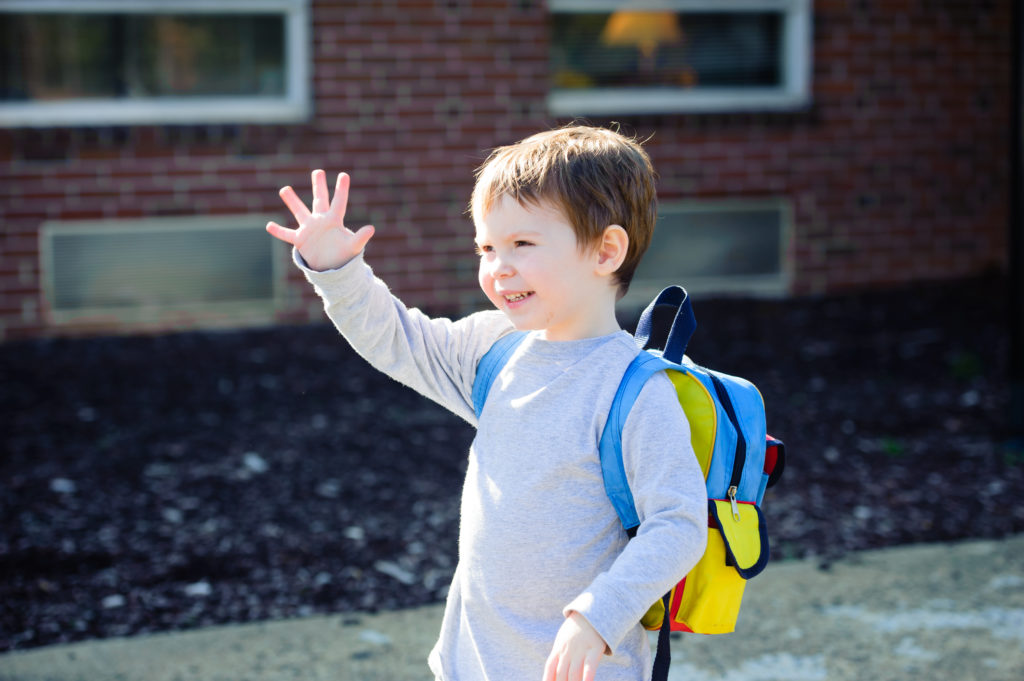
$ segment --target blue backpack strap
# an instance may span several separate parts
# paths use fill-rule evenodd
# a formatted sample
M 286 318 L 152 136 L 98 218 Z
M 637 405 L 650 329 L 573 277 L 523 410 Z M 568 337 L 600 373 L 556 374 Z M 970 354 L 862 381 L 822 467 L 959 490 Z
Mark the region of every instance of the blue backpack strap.
M 499 338 L 483 356 L 478 364 L 472 392 L 472 397 L 475 414 L 479 418 L 493 383 L 504 367 L 515 350 L 527 336 L 526 332 L 520 331 L 515 331 Z
M 669 286 L 661 291 L 642 313 L 638 323 L 635 335 L 636 344 L 644 350 L 653 349 L 661 350 L 664 357 L 673 363 L 680 363 L 697 325 L 691 302 L 687 292 L 681 286 Z
M 624 468 L 622 448 L 622 433 L 629 413 L 647 380 L 656 373 L 673 367 L 672 363 L 655 354 L 643 351 L 632 361 L 624 374 L 612 403 L 599 443 L 599 454 L 605 488 L 625 530 L 629 533 L 640 524 L 633 497 L 628 484 Z

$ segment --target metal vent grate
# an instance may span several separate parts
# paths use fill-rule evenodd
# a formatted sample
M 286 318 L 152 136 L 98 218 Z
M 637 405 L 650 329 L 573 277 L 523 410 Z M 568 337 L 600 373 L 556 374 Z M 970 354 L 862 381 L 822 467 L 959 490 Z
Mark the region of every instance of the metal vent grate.
M 99 317 L 112 317 L 122 321 L 146 321 L 189 314 L 228 317 L 258 313 L 272 314 L 281 287 L 280 248 L 264 231 L 265 217 L 248 215 L 225 217 L 181 217 L 132 220 L 47 223 L 41 231 L 45 294 L 52 320 L 59 323 Z

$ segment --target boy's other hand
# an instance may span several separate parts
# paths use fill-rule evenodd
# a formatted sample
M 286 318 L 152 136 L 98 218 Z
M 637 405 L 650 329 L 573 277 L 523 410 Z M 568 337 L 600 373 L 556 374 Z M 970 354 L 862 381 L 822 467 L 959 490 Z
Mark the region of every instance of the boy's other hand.
M 601 636 L 583 616 L 573 610 L 560 628 L 545 666 L 543 681 L 593 681 L 598 666 L 607 649 L 607 645 Z
M 344 226 L 350 181 L 347 173 L 339 173 L 333 200 L 329 200 L 325 171 L 318 169 L 312 172 L 313 203 L 310 211 L 290 186 L 282 188 L 279 194 L 299 225 L 298 229 L 289 229 L 272 222 L 267 223 L 266 229 L 273 236 L 295 247 L 311 269 L 320 271 L 339 268 L 361 252 L 374 233 L 374 226 L 367 225 L 354 232 Z

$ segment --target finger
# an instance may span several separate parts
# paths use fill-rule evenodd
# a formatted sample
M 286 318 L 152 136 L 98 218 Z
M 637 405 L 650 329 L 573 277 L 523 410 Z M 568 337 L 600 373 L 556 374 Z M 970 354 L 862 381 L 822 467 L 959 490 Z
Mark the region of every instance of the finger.
M 547 659 L 544 670 L 543 681 L 554 681 L 557 665 L 557 657 L 553 652 Z
M 346 214 L 350 183 L 350 177 L 345 173 L 339 173 L 336 182 L 335 193 L 330 205 L 330 211 L 336 214 L 339 219 L 343 219 Z
M 305 205 L 290 186 L 286 186 L 280 190 L 279 195 L 300 225 L 308 221 L 311 214 Z
M 594 651 L 585 658 L 583 669 L 583 681 L 594 681 L 597 668 L 601 661 L 601 657 L 602 653 L 599 651 Z
M 289 244 L 294 245 L 296 244 L 296 231 L 291 229 L 285 228 L 274 222 L 269 222 L 266 226 L 266 231 L 276 238 Z
M 330 208 L 330 204 L 325 171 L 318 169 L 312 172 L 311 176 L 312 182 L 313 198 L 312 211 L 316 213 L 326 213 Z
M 362 251 L 375 233 L 375 228 L 370 224 L 359 229 L 355 234 L 356 242 L 355 241 L 356 252 Z
M 579 659 L 573 659 L 568 668 L 567 677 L 567 681 L 581 681 L 584 661 Z
M 569 672 L 569 662 L 567 650 L 562 650 L 558 657 L 558 663 L 555 667 L 555 681 L 567 681 Z
M 562 652 L 562 656 L 558 660 L 558 670 L 555 674 L 555 681 L 570 681 L 569 671 L 573 668 L 571 667 L 572 659 L 566 654 Z

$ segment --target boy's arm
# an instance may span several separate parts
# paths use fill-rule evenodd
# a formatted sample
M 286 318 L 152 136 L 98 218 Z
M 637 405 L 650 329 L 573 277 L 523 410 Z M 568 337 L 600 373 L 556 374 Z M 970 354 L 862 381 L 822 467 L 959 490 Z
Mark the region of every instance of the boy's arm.
M 670 381 L 663 373 L 657 373 L 647 382 L 631 410 L 623 430 L 623 462 L 641 523 L 635 537 L 631 539 L 609 569 L 597 577 L 580 595 L 564 608 L 565 613 L 576 611 L 583 615 L 603 637 L 613 651 L 651 606 L 671 589 L 697 562 L 705 550 L 707 538 L 707 499 L 704 478 L 690 443 L 689 426 Z
M 378 370 L 443 406 L 472 424 L 477 423 L 472 401 L 472 388 L 479 360 L 500 336 L 512 329 L 510 322 L 497 310 L 473 314 L 454 322 L 445 318 L 431 318 L 416 309 L 409 309 L 393 295 L 359 255 L 341 269 L 322 272 L 309 270 L 296 252 L 295 260 L 322 299 L 327 315 L 356 352 Z
M 313 213 L 307 210 L 287 186 L 280 193 L 301 227 L 290 231 L 271 222 L 268 232 L 294 246 L 294 259 L 323 301 L 328 316 L 353 348 L 373 366 L 473 423 L 475 419 L 471 398 L 472 385 L 478 360 L 499 336 L 511 329 L 510 323 L 497 311 L 472 315 L 456 322 L 445 319 L 431 319 L 417 309 L 407 309 L 372 272 L 361 257 L 362 248 L 372 235 L 372 227 L 365 227 L 354 234 L 342 225 L 349 182 L 346 175 L 340 174 L 334 200 L 328 207 L 325 203 L 326 185 L 323 170 L 313 173 L 314 196 Z

